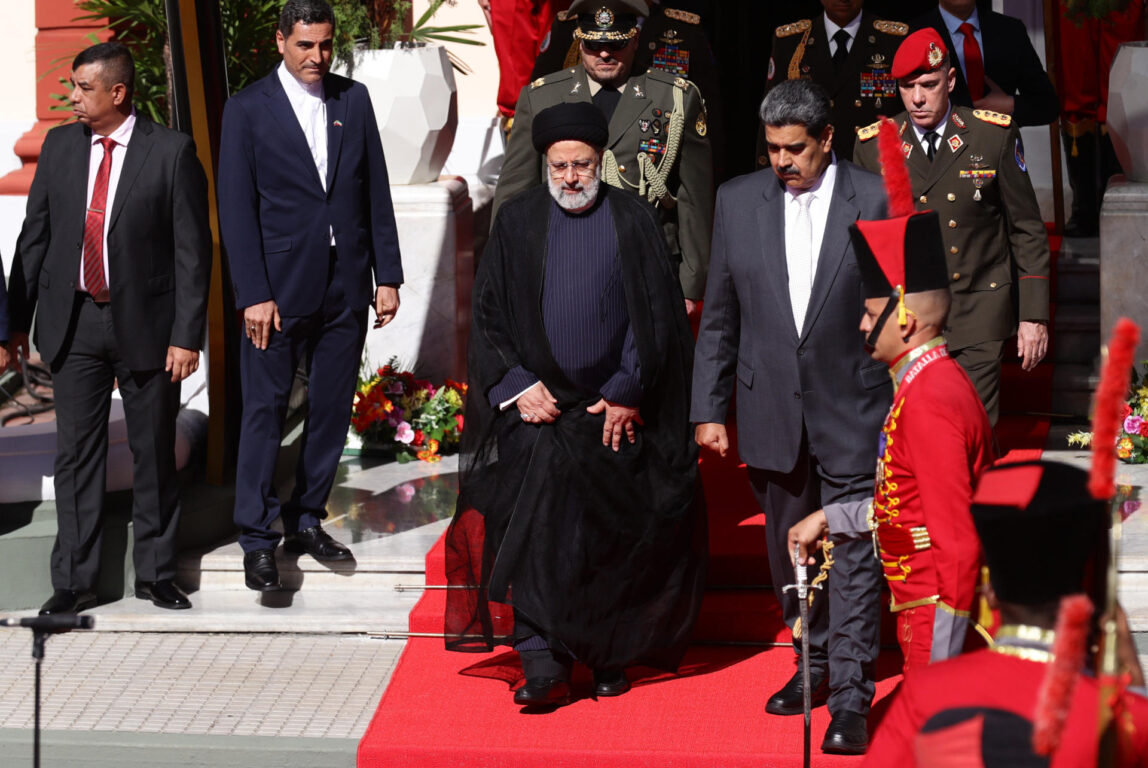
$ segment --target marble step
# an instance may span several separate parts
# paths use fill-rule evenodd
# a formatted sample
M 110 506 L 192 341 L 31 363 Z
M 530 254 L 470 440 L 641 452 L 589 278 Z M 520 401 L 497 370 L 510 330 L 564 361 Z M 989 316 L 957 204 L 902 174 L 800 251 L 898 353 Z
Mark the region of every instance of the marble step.
M 1100 295 L 1099 261 L 1097 257 L 1081 256 L 1066 256 L 1062 254 L 1057 263 L 1056 270 L 1056 293 L 1055 300 L 1059 303 L 1069 302 L 1098 304 Z
M 1098 377 L 1092 364 L 1076 363 L 1058 363 L 1055 368 L 1052 381 L 1051 411 L 1055 413 L 1070 414 L 1087 418 L 1090 412 L 1093 393 L 1098 383 Z
M 1092 365 L 1098 359 L 1100 352 L 1100 309 L 1098 304 L 1064 303 L 1057 305 L 1052 336 L 1052 361 L 1058 364 L 1069 363 Z
M 129 598 L 99 606 L 86 612 L 95 617 L 95 632 L 156 632 L 381 634 L 407 631 L 408 615 L 420 593 L 416 592 L 397 593 L 393 589 L 333 590 L 317 589 L 308 584 L 302 590 L 259 593 L 249 590 L 191 592 L 192 608 L 178 611 L 161 609 L 144 600 Z
M 345 520 L 336 518 L 323 526 L 333 537 L 350 548 L 355 557 L 354 561 L 320 562 L 310 556 L 287 554 L 281 545 L 275 553 L 283 588 L 332 591 L 355 590 L 394 590 L 395 585 L 419 586 L 425 583 L 425 556 L 450 521 L 442 520 L 394 534 L 365 538 L 361 530 L 346 524 Z M 242 549 L 235 540 L 205 552 L 185 554 L 180 557 L 178 584 L 203 592 L 245 590 Z
M 1127 614 L 1132 631 L 1136 633 L 1148 633 L 1148 572 L 1140 572 L 1134 573 L 1122 572 L 1120 578 L 1120 584 L 1118 592 L 1120 602 Z

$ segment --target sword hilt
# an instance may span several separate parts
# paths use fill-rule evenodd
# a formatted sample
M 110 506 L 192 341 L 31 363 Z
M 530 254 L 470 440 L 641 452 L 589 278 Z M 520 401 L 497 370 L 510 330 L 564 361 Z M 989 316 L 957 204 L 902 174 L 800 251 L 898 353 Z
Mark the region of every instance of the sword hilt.
M 822 589 L 822 584 L 809 584 L 805 566 L 798 563 L 800 552 L 800 545 L 795 543 L 793 553 L 793 558 L 795 565 L 795 575 L 796 583 L 783 586 L 783 592 L 787 592 L 791 590 L 795 590 L 799 600 L 804 600 L 808 597 L 810 589 Z

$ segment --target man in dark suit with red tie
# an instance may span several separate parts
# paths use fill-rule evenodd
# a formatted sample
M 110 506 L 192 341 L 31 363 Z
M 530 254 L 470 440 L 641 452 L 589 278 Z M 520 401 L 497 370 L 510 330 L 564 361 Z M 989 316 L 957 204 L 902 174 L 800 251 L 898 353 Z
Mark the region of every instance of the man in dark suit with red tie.
M 107 423 L 114 384 L 122 397 L 133 464 L 133 520 L 135 595 L 165 608 L 189 608 L 190 602 L 174 583 L 179 512 L 174 447 L 181 381 L 196 370 L 204 332 L 211 254 L 205 178 L 191 138 L 152 122 L 132 109 L 134 65 L 129 51 L 120 43 L 100 43 L 81 52 L 73 62 L 71 102 L 78 121 L 48 132 L 28 198 L 26 217 L 17 245 L 11 283 L 11 345 L 27 356 L 30 321 L 36 313 L 36 344 L 43 359 L 52 365 L 58 442 L 54 476 L 58 529 L 51 565 L 54 594 L 42 607 L 41 614 L 71 612 L 95 605 L 108 440 Z
M 947 50 L 956 54 L 956 83 L 951 94 L 952 103 L 959 106 L 974 107 L 1010 115 L 1018 126 L 1046 125 L 1057 120 L 1059 112 L 1057 95 L 1021 20 L 978 6 L 977 0 L 940 0 L 939 5 L 911 23 L 913 31 L 931 27 L 939 33 Z
M 281 518 L 288 550 L 324 560 L 348 560 L 352 553 L 320 527 L 346 436 L 367 325 L 367 307 L 375 306 L 377 328 L 392 320 L 399 307 L 398 287 L 403 277 L 385 160 L 373 108 L 365 86 L 330 73 L 335 17 L 325 0 L 287 0 L 275 38 L 284 62 L 275 71 L 229 99 L 224 112 L 219 165 L 220 226 L 246 337 L 240 356 L 243 409 L 237 468 L 235 519 L 240 528 L 247 587 L 261 592 L 280 588 L 274 552 L 282 535 L 271 524 Z M 307 356 L 308 412 L 291 499 L 281 506 L 274 487 L 274 476 L 288 399 L 297 366 Z

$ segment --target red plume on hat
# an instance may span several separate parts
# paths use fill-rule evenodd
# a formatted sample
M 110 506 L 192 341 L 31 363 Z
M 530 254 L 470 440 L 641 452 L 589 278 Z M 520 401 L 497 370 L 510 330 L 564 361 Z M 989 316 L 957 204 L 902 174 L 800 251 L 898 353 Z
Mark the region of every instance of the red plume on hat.
M 901 139 L 895 122 L 886 117 L 882 117 L 879 125 L 878 144 L 879 156 L 888 202 L 888 210 L 890 218 L 907 216 L 915 212 L 915 205 L 907 167 L 905 163 Z

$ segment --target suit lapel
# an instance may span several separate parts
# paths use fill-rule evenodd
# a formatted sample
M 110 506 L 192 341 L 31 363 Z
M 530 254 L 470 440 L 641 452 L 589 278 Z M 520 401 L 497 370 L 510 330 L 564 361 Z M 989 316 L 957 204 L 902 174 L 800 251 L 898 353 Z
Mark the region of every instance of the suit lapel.
M 784 191 L 772 171 L 761 171 L 762 174 L 768 174 L 764 190 L 762 204 L 757 210 L 757 222 L 765 270 L 759 272 L 754 269 L 754 274 L 761 274 L 773 296 L 781 321 L 778 325 L 785 325 L 792 340 L 797 340 L 797 333 L 793 323 L 793 310 L 788 288 L 789 278 L 785 251 L 784 208 Z
M 626 135 L 629 128 L 637 123 L 638 118 L 651 102 L 645 92 L 646 88 L 646 78 L 644 74 L 629 79 L 621 93 L 621 97 L 609 123 L 609 134 L 611 138 L 611 148 L 615 145 Z
M 954 43 L 939 9 L 935 8 L 930 11 L 931 19 L 931 24 L 939 33 L 947 49 L 953 57 L 952 61 L 956 70 L 956 81 L 954 89 L 951 94 L 951 103 L 971 106 L 971 98 L 966 80 L 958 59 L 956 57 Z
M 329 196 L 332 188 L 344 131 L 342 126 L 345 122 L 347 107 L 346 98 L 350 90 L 339 90 L 333 94 L 337 90 L 327 83 L 325 89 L 326 123 L 328 149 L 327 160 L 327 171 L 326 188 Z
M 319 174 L 302 128 L 279 79 L 278 68 L 276 68 L 264 80 L 264 93 L 266 97 L 266 105 L 273 117 L 272 121 L 286 138 L 286 145 L 310 171 L 314 182 L 321 185 Z M 329 169 L 331 165 L 329 156 L 328 165 Z
M 141 170 L 145 165 L 154 141 L 154 124 L 138 114 L 126 151 L 117 184 L 116 193 L 111 207 L 108 231 L 114 228 L 119 215 L 124 206 L 124 202 Z
M 801 336 L 803 340 L 812 327 L 827 298 L 844 259 L 849 243 L 849 225 L 856 221 L 860 212 L 854 201 L 854 191 L 847 166 L 839 162 L 837 166 L 835 186 L 830 192 L 830 204 L 810 297 Z

